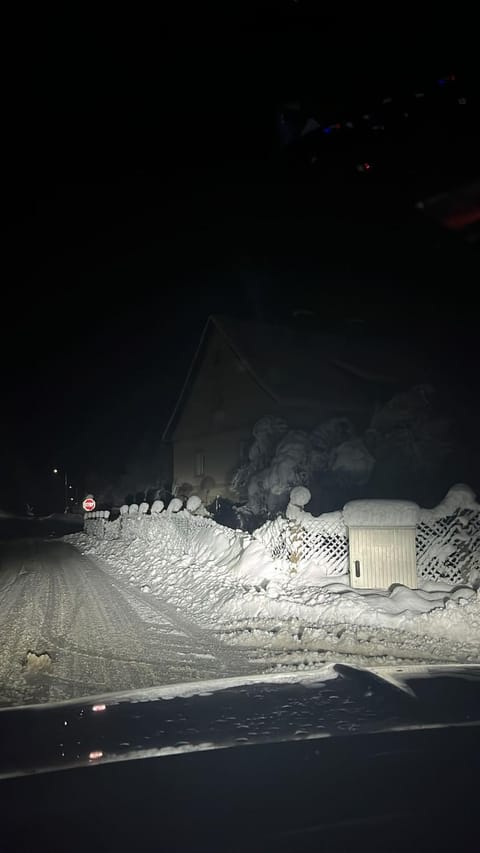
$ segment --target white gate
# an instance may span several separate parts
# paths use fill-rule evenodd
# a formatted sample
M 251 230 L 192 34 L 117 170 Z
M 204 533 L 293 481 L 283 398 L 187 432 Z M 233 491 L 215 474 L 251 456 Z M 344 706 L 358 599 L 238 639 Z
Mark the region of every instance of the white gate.
M 386 589 L 396 582 L 414 589 L 417 585 L 416 554 L 416 524 L 419 508 L 412 502 L 360 500 L 348 503 L 344 509 L 344 517 L 349 529 L 349 546 L 350 582 L 352 587 L 374 589 Z
M 415 542 L 415 528 L 350 528 L 349 537 L 350 571 L 351 586 L 359 588 L 380 589 L 387 589 L 392 583 L 399 583 L 412 588 L 417 586 Z

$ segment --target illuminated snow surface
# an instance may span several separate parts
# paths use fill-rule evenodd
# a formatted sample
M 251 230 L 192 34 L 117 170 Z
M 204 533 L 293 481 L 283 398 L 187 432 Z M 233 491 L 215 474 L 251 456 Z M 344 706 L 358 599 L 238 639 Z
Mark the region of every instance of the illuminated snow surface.
M 79 696 L 107 694 L 203 680 L 312 670 L 333 661 L 369 666 L 404 663 L 475 663 L 480 659 L 480 607 L 477 592 L 471 587 L 428 582 L 416 591 L 397 585 L 387 592 L 350 589 L 347 576 L 325 577 L 315 561 L 295 567 L 274 560 L 260 540 L 205 520 L 189 526 L 188 550 L 179 534 L 186 517 L 173 524 L 128 521 L 125 539 L 102 539 L 79 532 L 59 540 L 27 540 L 3 542 L 1 584 L 2 647 L 0 651 L 0 705 L 61 701 Z M 136 535 L 143 525 L 148 533 Z
M 70 545 L 58 540 L 39 541 L 34 539 L 3 543 L 1 555 L 1 585 L 0 706 L 61 701 L 87 695 L 102 695 L 117 691 L 129 691 L 198 680 L 247 675 L 261 670 L 249 661 L 245 652 L 227 645 L 213 631 L 206 629 L 165 601 L 145 595 L 103 571 L 98 564 Z
M 305 564 L 296 571 L 274 561 L 261 542 L 245 535 L 242 546 L 238 533 L 216 525 L 197 530 L 194 546 L 187 554 L 180 555 L 163 539 L 100 540 L 82 533 L 64 538 L 95 560 L 111 575 L 143 593 L 145 601 L 160 600 L 174 607 L 204 628 L 215 632 L 220 639 L 247 651 L 252 666 L 272 671 L 284 668 L 310 668 L 332 660 L 368 665 L 397 661 L 474 663 L 480 661 L 480 604 L 476 590 L 466 585 L 456 586 L 443 582 L 423 581 L 421 589 L 413 590 L 397 584 L 387 591 L 353 590 L 348 583 L 348 576 L 324 577 L 314 562 Z

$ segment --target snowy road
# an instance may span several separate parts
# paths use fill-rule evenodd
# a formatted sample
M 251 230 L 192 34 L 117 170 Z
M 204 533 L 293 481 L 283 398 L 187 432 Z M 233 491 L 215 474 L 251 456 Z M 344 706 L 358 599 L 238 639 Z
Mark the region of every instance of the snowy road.
M 245 652 L 226 646 L 211 632 L 200 627 L 168 604 L 156 598 L 140 593 L 107 575 L 96 563 L 65 542 L 57 541 L 24 540 L 0 544 L 0 704 L 58 701 L 65 699 L 120 690 L 128 690 L 205 678 L 241 675 L 255 671 Z M 29 652 L 50 657 L 38 661 Z

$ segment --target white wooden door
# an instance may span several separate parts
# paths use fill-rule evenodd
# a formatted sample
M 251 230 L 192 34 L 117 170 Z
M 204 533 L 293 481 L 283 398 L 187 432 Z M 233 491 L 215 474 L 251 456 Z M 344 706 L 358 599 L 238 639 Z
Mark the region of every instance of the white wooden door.
M 417 588 L 415 540 L 415 528 L 400 527 L 396 528 L 351 528 L 349 530 L 350 579 L 351 587 L 375 589 L 387 589 L 391 584 L 399 583 L 411 588 Z

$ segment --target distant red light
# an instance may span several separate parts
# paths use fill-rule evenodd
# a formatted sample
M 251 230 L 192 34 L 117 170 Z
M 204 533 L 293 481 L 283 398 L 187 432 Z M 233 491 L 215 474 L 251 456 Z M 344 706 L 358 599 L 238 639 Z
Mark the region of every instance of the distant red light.
M 365 162 L 356 165 L 356 170 L 361 173 L 368 171 L 372 168 L 371 164 L 367 162 Z

